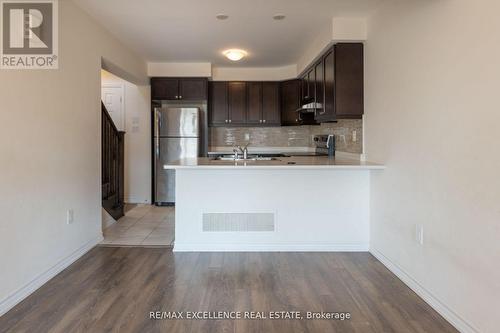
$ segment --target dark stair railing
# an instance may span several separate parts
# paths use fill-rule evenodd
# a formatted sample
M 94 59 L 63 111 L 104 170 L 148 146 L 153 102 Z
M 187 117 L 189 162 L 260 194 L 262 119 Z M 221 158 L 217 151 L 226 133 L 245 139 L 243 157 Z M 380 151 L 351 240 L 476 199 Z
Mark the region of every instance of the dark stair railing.
M 103 103 L 101 103 L 102 109 L 102 144 L 102 207 L 116 220 L 124 215 L 124 138 L 125 132 L 118 130 Z

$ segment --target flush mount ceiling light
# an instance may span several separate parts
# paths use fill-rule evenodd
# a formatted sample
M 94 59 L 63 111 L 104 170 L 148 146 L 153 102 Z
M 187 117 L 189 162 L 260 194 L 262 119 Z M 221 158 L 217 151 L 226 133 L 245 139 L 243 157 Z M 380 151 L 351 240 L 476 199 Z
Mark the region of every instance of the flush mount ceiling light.
M 219 13 L 221 14 L 217 14 L 216 17 L 219 20 L 224 20 L 228 19 L 229 16 L 227 14 Z
M 239 49 L 229 49 L 223 52 L 223 53 L 229 60 L 234 61 L 238 61 L 240 60 L 247 55 L 247 52 L 243 50 Z
M 284 20 L 286 16 L 283 14 L 275 14 L 274 16 L 273 14 L 273 19 L 278 21 L 280 20 Z

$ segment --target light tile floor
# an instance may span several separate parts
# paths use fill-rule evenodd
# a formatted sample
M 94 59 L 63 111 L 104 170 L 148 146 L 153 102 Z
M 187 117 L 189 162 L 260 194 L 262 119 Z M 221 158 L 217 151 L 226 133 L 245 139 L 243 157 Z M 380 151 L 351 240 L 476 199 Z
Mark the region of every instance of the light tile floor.
M 103 230 L 104 238 L 100 245 L 113 246 L 172 246 L 174 239 L 174 229 L 175 211 L 174 207 L 160 207 L 149 205 L 137 205 L 128 210 L 126 208 L 125 216 L 121 218 L 114 224 Z

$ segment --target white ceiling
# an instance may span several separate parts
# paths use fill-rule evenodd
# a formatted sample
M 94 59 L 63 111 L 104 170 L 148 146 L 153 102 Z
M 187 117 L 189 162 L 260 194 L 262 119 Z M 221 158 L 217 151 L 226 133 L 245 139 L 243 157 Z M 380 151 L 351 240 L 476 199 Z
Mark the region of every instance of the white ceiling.
M 363 17 L 369 15 L 382 0 L 187 0 L 73 0 L 80 6 L 87 11 L 119 39 L 147 60 L 153 62 L 210 62 L 218 66 L 259 67 L 283 66 L 296 63 L 310 42 L 319 31 L 331 22 L 332 17 Z M 220 52 L 229 48 L 242 48 L 249 52 L 248 57 L 234 64 L 223 57 Z M 272 16 L 278 12 L 287 16 L 284 21 L 273 21 Z M 221 21 L 214 17 L 219 13 L 229 14 L 229 19 Z

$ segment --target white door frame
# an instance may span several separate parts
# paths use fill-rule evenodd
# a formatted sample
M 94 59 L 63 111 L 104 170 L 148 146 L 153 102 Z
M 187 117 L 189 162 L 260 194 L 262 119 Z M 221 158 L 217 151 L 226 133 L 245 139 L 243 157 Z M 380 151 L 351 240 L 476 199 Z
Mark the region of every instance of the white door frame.
M 122 119 L 121 130 L 125 131 L 126 129 L 126 119 L 125 98 L 125 87 L 123 83 L 108 83 L 106 84 L 101 84 L 101 100 L 104 104 L 104 102 L 102 99 L 102 88 L 117 88 L 121 89 L 121 96 L 122 96 L 120 105 L 121 107 Z

